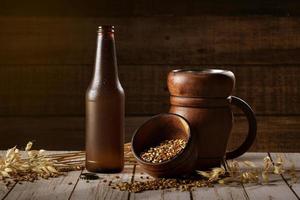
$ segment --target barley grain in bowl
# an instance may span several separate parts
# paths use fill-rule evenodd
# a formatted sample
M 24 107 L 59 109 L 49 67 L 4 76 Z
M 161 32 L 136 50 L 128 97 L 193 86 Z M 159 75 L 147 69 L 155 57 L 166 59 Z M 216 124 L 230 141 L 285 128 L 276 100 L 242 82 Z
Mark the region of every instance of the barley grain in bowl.
M 155 163 L 160 163 L 169 160 L 173 158 L 177 155 L 182 152 L 186 145 L 186 141 L 182 139 L 172 139 L 170 140 L 166 140 L 162 142 L 157 146 L 153 147 L 151 147 L 145 151 L 141 153 L 140 157 L 145 161 Z
M 160 114 L 153 117 L 140 126 L 136 131 L 132 139 L 132 150 L 137 161 L 141 166 L 144 171 L 154 177 L 179 177 L 193 172 L 197 155 L 193 138 L 190 129 L 189 123 L 182 117 L 176 114 L 164 113 L 166 114 Z

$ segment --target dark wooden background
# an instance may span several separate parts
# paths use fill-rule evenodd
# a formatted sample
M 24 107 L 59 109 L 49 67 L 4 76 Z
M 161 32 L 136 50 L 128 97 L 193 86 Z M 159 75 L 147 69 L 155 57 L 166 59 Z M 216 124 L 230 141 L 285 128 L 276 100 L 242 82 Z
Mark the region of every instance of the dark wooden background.
M 116 38 L 120 77 L 126 93 L 126 140 L 129 140 L 134 129 L 150 116 L 162 112 L 168 112 L 168 92 L 166 88 L 166 76 L 168 71 L 178 68 L 222 68 L 231 70 L 236 74 L 237 83 L 234 94 L 246 100 L 256 112 L 258 121 L 258 137 L 251 150 L 256 151 L 300 151 L 300 1 L 268 1 L 253 0 L 239 1 L 235 0 L 199 1 L 195 0 L 151 1 L 147 0 L 111 1 L 48 0 L 44 1 L 36 0 L 18 1 L 1 0 L 0 5 L 0 150 L 17 144 L 23 147 L 28 140 L 35 140 L 38 147 L 54 149 L 84 149 L 84 94 L 91 77 L 94 60 L 97 26 L 103 24 L 116 24 Z M 247 126 L 244 117 L 238 114 L 230 143 L 230 148 L 236 147 L 244 137 Z

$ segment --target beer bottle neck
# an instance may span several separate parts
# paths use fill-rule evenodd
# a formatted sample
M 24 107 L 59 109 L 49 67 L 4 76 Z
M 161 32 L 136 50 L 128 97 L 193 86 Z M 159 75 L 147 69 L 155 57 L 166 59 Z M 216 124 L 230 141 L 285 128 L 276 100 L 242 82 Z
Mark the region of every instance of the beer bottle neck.
M 95 63 L 94 80 L 93 82 L 97 84 L 108 85 L 114 85 L 118 83 L 119 82 L 117 68 L 116 52 L 115 48 L 114 33 L 110 31 L 103 30 L 98 32 L 97 46 Z

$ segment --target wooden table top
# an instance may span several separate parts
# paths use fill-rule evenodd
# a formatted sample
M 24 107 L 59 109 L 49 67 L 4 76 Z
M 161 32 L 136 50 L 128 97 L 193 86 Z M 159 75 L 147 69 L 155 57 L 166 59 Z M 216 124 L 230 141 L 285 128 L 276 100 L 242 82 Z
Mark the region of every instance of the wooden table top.
M 123 172 L 119 174 L 98 174 L 100 179 L 87 181 L 80 178 L 81 173 L 85 172 L 85 170 L 79 171 L 69 172 L 67 176 L 63 176 L 47 180 L 41 179 L 32 183 L 30 182 L 15 183 L 11 187 L 7 188 L 2 184 L 0 187 L 0 199 L 59 199 L 76 199 L 80 200 L 87 199 L 170 199 L 254 199 L 299 199 L 300 193 L 300 182 L 292 184 L 286 175 L 278 175 L 270 176 L 270 183 L 258 185 L 250 184 L 241 184 L 236 186 L 216 185 L 213 187 L 198 188 L 191 192 L 187 191 L 183 192 L 169 189 L 165 190 L 146 191 L 139 193 L 132 193 L 115 190 L 108 186 L 109 182 L 103 183 L 103 179 L 113 179 L 113 181 L 126 181 L 130 182 L 134 180 L 141 180 L 141 178 L 147 176 L 141 170 L 139 165 L 126 165 Z M 248 160 L 254 162 L 257 166 L 261 166 L 263 158 L 269 155 L 274 160 L 276 156 L 275 153 L 247 153 L 236 160 L 239 161 Z M 291 160 L 295 163 L 297 174 L 300 168 L 300 153 L 283 153 L 285 159 Z M 121 178 L 116 179 L 117 175 Z

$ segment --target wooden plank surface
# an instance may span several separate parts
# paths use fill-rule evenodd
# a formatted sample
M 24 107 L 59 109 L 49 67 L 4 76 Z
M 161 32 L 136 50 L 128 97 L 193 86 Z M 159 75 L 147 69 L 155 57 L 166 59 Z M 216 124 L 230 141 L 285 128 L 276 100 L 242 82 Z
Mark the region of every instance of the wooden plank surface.
M 0 63 L 0 116 L 58 116 L 83 115 L 85 106 L 85 93 L 90 81 L 93 69 L 92 65 L 2 65 Z M 209 65 L 209 66 L 194 66 L 184 68 L 200 69 L 205 68 L 221 68 L 231 70 L 235 73 L 236 79 L 236 86 L 233 94 L 246 100 L 253 108 L 256 114 L 263 115 L 294 115 L 300 113 L 300 97 L 299 92 L 300 88 L 300 67 L 297 65 L 282 65 L 278 66 L 258 65 L 238 65 L 232 66 L 228 65 L 222 66 Z M 181 66 L 155 65 L 119 65 L 119 75 L 126 94 L 126 115 L 149 115 L 168 111 L 169 107 L 169 93 L 167 89 L 167 73 L 173 69 L 182 68 Z
M 72 192 L 78 180 L 81 173 L 81 169 L 80 171 L 76 171 L 68 172 L 65 176 L 61 176 L 56 178 L 42 179 L 32 182 L 16 182 L 15 184 L 11 184 L 7 189 L 0 181 L 0 199 L 16 200 L 17 199 L 31 199 L 29 200 L 37 199 L 35 200 L 43 199 L 47 200 L 48 199 L 68 199 Z M 51 152 L 50 151 L 46 154 L 57 153 L 63 153 L 66 151 L 59 151 Z M 0 156 L 5 156 L 6 151 L 0 151 Z M 24 155 L 24 152 L 19 152 L 23 155 Z
M 199 188 L 192 192 L 192 195 L 193 199 L 208 199 L 206 200 L 213 199 L 220 199 L 225 200 L 230 199 L 234 200 L 243 199 L 248 200 L 247 195 L 244 191 L 242 186 L 233 187 L 229 186 L 222 186 L 218 185 L 211 188 Z
M 85 134 L 84 131 L 84 117 L 41 117 L 25 118 L 11 117 L 9 118 L 0 118 L 0 146 L 5 149 L 17 145 L 24 148 L 26 144 L 29 140 L 34 141 L 37 148 L 40 148 L 52 150 L 80 150 L 84 149 Z M 300 116 L 295 116 L 285 117 L 279 116 L 275 117 L 269 116 L 257 116 L 258 128 L 257 138 L 250 151 L 266 151 L 270 150 L 279 152 L 281 151 L 292 152 L 296 152 L 300 150 L 299 138 L 300 136 Z M 236 117 L 229 144 L 228 149 L 232 149 L 238 147 L 241 143 L 245 135 L 247 128 L 247 123 L 244 117 Z M 128 142 L 130 141 L 135 129 L 139 127 L 143 122 L 150 118 L 150 116 L 142 116 L 138 117 L 127 117 L 125 122 L 126 126 L 125 130 L 126 134 L 125 141 Z
M 244 184 L 244 187 L 249 198 L 250 199 L 292 199 L 290 200 L 294 199 L 296 200 L 297 198 L 288 186 L 284 181 L 280 175 L 271 175 L 270 174 L 269 179 L 270 184 L 255 185 L 251 184 Z M 234 160 L 240 161 L 240 162 L 248 160 L 248 161 L 252 161 L 257 167 L 261 169 L 263 166 L 263 158 L 269 155 L 266 153 L 247 153 L 240 157 Z
M 152 17 L 110 17 L 106 18 L 46 17 L 41 18 L 35 17 L 0 17 L 1 28 L 0 33 L 0 52 L 1 64 L 92 64 L 94 60 L 96 41 L 96 30 L 98 24 L 116 24 L 116 35 L 119 64 L 164 64 L 168 65 L 231 64 L 299 64 L 300 60 L 298 53 L 300 45 L 299 35 L 300 29 L 300 19 L 296 17 L 249 16 L 237 16 L 233 17 L 223 16 L 201 16 L 195 17 L 156 16 Z
M 256 185 L 246 184 L 242 186 L 227 186 L 217 185 L 212 188 L 200 188 L 193 192 L 190 197 L 189 192 L 176 192 L 172 190 L 167 190 L 149 191 L 136 194 L 114 190 L 108 186 L 111 180 L 113 182 L 125 181 L 130 182 L 134 180 L 140 180 L 145 179 L 148 175 L 142 172 L 140 168 L 135 168 L 134 165 L 127 165 L 122 173 L 116 174 L 96 174 L 101 178 L 97 180 L 89 180 L 89 181 L 79 178 L 81 171 L 73 172 L 70 173 L 66 176 L 44 180 L 40 180 L 30 183 L 17 184 L 7 196 L 5 199 L 50 199 L 78 199 L 190 199 L 191 196 L 194 199 L 274 199 L 297 199 L 292 191 L 280 176 L 270 176 L 270 184 Z M 236 160 L 241 161 L 245 161 L 246 160 L 254 162 L 259 167 L 261 167 L 263 158 L 269 154 L 266 153 L 247 153 Z M 299 153 L 295 154 L 285 154 L 285 157 L 294 161 L 297 169 L 299 168 Z M 297 192 L 298 192 L 296 184 L 293 188 Z M 5 153 L 5 151 L 0 151 L 0 155 Z
M 290 175 L 286 174 L 283 175 L 284 179 L 288 182 L 289 185 L 296 194 L 300 197 L 300 185 L 299 181 L 300 173 L 300 153 L 283 153 L 279 154 L 283 156 L 285 168 L 288 169 L 292 167 L 293 164 L 295 166 L 296 174 L 297 178 L 298 176 L 298 180 L 295 184 L 294 180 L 292 180 Z M 277 155 L 278 157 L 278 153 L 272 153 L 270 154 L 273 161 L 276 161 Z
M 50 199 L 66 199 L 70 196 L 72 191 L 75 186 L 74 185 L 77 181 L 81 172 L 82 171 L 73 171 L 75 172 L 70 172 L 65 176 L 60 177 L 56 178 L 51 178 L 48 180 L 43 180 L 45 179 L 38 180 L 32 183 L 31 182 L 27 182 L 17 183 L 13 189 L 8 195 L 5 199 L 9 200 L 26 199 L 34 199 L 38 200 L 43 199 L 45 200 Z
M 110 181 L 115 182 L 120 182 L 118 181 L 127 182 L 131 182 L 133 174 L 134 167 L 133 165 L 129 165 L 124 167 L 124 169 L 122 173 L 118 174 L 96 174 L 98 175 L 100 179 L 96 180 L 90 180 L 88 181 L 83 179 L 79 179 L 78 183 L 70 198 L 70 199 L 75 200 L 80 200 L 84 199 L 89 200 L 96 199 L 107 200 L 105 199 L 118 200 L 127 200 L 128 198 L 129 193 L 125 191 L 121 191 L 113 189 L 109 187 Z M 84 173 L 88 172 L 85 169 Z
M 131 193 L 130 195 L 130 199 L 133 200 L 145 199 L 150 200 L 186 200 L 190 199 L 190 192 L 186 191 L 177 191 L 173 189 L 166 189 L 162 190 L 158 190 L 146 191 L 139 193 Z M 144 172 L 143 171 L 139 165 L 137 165 L 136 168 L 133 179 L 134 181 L 138 181 L 153 180 L 153 178 Z M 149 179 L 146 178 L 149 177 Z
M 76 171 L 68 173 L 68 177 L 64 176 L 57 178 L 41 179 L 34 182 L 17 182 L 10 180 L 11 184 L 7 187 L 1 180 L 0 183 L 0 199 L 47 199 L 51 198 L 60 199 L 67 199 L 71 193 L 73 188 L 74 188 L 81 171 Z M 45 154 L 58 153 L 64 153 L 67 151 L 49 151 Z M 5 150 L 0 150 L 0 156 L 4 157 L 7 151 Z M 23 157 L 25 155 L 25 151 L 20 151 L 20 153 Z M 52 192 L 56 192 L 53 195 Z M 12 195 L 12 190 L 14 191 Z
M 298 1 L 289 0 L 283 1 L 270 1 L 248 0 L 241 1 L 227 0 L 210 1 L 206 0 L 199 1 L 195 0 L 184 1 L 176 0 L 171 1 L 169 0 L 164 1 L 154 0 L 150 2 L 146 0 L 140 1 L 128 0 L 125 2 L 121 1 L 116 3 L 108 0 L 97 1 L 95 0 L 89 0 L 87 4 L 79 0 L 73 0 L 71 4 L 68 0 L 46 0 L 42 3 L 37 0 L 29 0 L 25 3 L 21 1 L 20 3 L 16 4 L 8 0 L 2 0 L 0 10 L 1 15 L 10 16 L 74 16 L 79 17 L 98 16 L 145 16 L 170 15 L 172 16 L 185 15 L 247 15 L 254 14 L 294 16 L 299 15 L 300 6 Z
M 36 148 L 40 148 L 54 150 L 76 150 L 74 149 L 80 150 L 84 149 L 85 133 L 85 126 L 83 117 L 49 117 L 43 118 L 39 117 L 29 118 L 18 118 L 11 117 L 7 118 L 0 118 L 0 144 L 1 148 L 5 149 L 10 148 L 15 145 L 19 147 L 24 149 L 28 141 L 34 141 Z M 125 130 L 125 141 L 129 142 L 134 131 L 141 124 L 150 117 L 126 117 L 125 121 L 126 125 Z
M 5 186 L 7 185 L 1 182 L 0 185 L 0 199 L 4 199 L 14 187 L 16 183 L 15 182 L 12 184 L 8 186 Z
M 249 199 L 245 190 L 242 184 L 228 185 L 222 185 L 216 184 L 218 185 L 214 185 L 214 187 L 208 187 L 196 188 L 193 192 L 192 190 L 191 195 L 192 199 L 232 199 L 243 199 L 247 200 Z
M 131 193 L 130 195 L 130 199 L 133 200 L 143 199 L 147 200 L 162 199 L 163 199 L 163 190 L 155 190 L 151 191 L 147 191 L 140 193 Z M 149 180 L 153 180 L 155 178 L 153 178 L 147 174 L 143 172 L 140 166 L 138 165 L 136 165 L 135 173 L 134 173 L 133 177 L 133 181 L 142 181 L 148 179 L 145 177 L 149 177 Z

